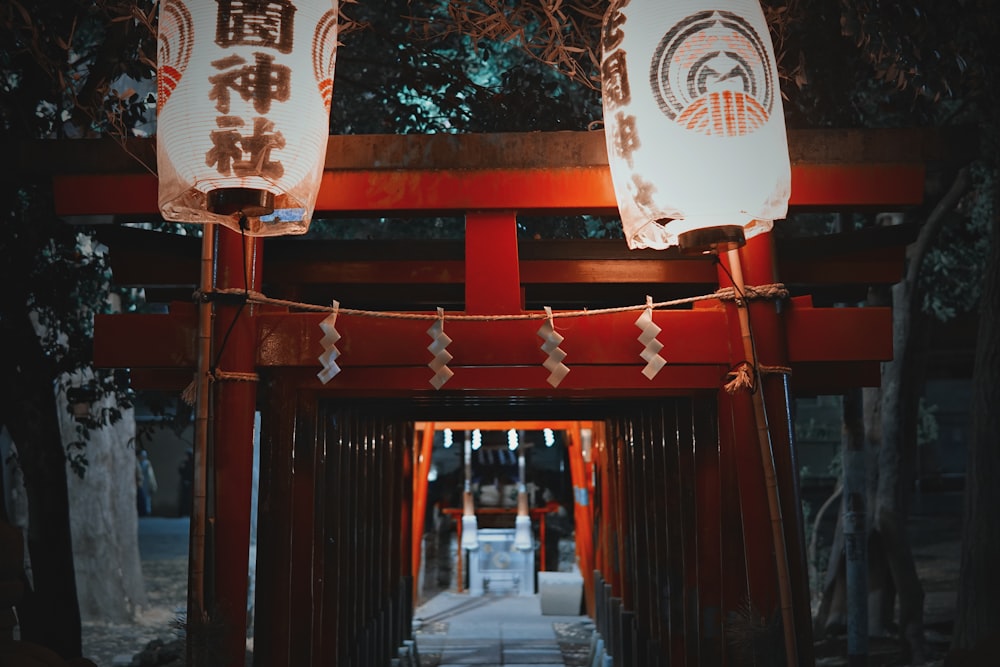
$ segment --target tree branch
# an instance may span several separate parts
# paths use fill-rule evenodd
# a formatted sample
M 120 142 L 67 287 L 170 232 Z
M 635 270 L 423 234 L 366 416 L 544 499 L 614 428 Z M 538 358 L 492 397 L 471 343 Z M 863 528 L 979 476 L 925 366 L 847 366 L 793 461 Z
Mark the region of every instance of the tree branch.
M 960 169 L 948 191 L 937 203 L 922 227 L 915 242 L 909 247 L 907 254 L 909 261 L 905 278 L 906 283 L 911 286 L 915 285 L 920 269 L 930 247 L 931 243 L 945 223 L 949 214 L 958 204 L 971 185 L 971 180 L 967 166 Z

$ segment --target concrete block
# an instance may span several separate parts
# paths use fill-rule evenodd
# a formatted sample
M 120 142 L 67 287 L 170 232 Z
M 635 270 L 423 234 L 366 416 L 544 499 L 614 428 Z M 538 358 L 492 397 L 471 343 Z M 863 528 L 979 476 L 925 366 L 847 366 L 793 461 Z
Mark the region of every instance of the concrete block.
M 538 572 L 538 579 L 539 593 L 541 605 L 541 613 L 545 615 L 576 616 L 580 614 L 583 590 L 583 579 L 579 573 L 567 572 Z

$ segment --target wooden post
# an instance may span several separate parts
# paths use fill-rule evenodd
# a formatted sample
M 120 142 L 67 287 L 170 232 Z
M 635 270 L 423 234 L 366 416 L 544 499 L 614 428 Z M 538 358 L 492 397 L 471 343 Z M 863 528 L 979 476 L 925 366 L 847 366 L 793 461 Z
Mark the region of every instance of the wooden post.
M 511 211 L 469 212 L 466 217 L 466 233 L 465 252 L 466 314 L 521 313 L 521 296 L 517 238 L 516 213 Z
M 579 421 L 574 426 L 566 431 L 569 444 L 568 451 L 572 484 L 574 495 L 574 516 L 576 551 L 579 566 L 584 583 L 585 603 L 587 612 L 592 618 L 595 612 L 593 587 L 594 551 L 592 532 L 593 513 L 591 508 L 592 501 L 587 482 L 582 442 L 582 431 Z
M 223 646 L 224 664 L 234 667 L 242 667 L 245 663 L 249 549 L 253 454 L 254 419 L 256 407 L 256 330 L 249 305 L 220 305 L 216 306 L 214 366 L 214 412 L 212 416 L 213 450 L 210 479 L 213 485 L 211 497 L 214 502 L 213 531 L 212 535 L 214 598 L 210 612 L 218 613 L 224 628 Z M 228 229 L 219 228 L 216 279 L 216 289 L 260 289 L 262 260 L 260 239 L 246 238 Z
M 198 354 L 195 384 L 196 392 L 192 503 L 189 544 L 188 603 L 187 621 L 189 625 L 207 622 L 205 587 L 207 508 L 207 490 L 210 404 L 211 400 L 211 388 L 209 374 L 211 369 L 213 308 L 211 302 L 204 297 L 199 305 L 198 328 Z M 203 230 L 201 253 L 200 288 L 203 294 L 212 290 L 214 280 L 215 238 L 216 226 L 208 223 Z M 207 658 L 199 652 L 194 642 L 187 642 L 186 651 L 188 661 L 197 667 L 207 664 Z
M 426 422 L 422 434 L 419 451 L 415 455 L 413 486 L 414 492 L 412 529 L 412 552 L 414 603 L 419 605 L 420 591 L 421 552 L 427 502 L 428 483 L 427 476 L 431 460 L 435 427 L 433 422 Z

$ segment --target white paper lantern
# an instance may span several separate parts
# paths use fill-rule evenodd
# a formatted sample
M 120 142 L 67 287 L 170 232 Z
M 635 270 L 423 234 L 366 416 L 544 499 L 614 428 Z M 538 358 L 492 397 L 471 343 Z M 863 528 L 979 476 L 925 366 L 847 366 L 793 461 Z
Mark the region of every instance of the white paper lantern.
M 305 233 L 312 215 L 324 167 L 335 62 L 338 8 L 337 0 L 161 0 L 159 12 L 157 154 L 160 210 L 165 220 L 187 222 L 217 222 L 239 230 L 242 218 L 248 234 L 258 236 Z
M 731 225 L 743 227 L 746 238 L 770 229 L 773 220 L 785 217 L 790 189 L 790 169 L 776 63 L 764 16 L 757 0 L 694 1 L 690 0 L 613 0 L 604 20 L 602 66 L 604 122 L 612 177 L 628 247 L 663 249 L 677 244 L 678 235 L 693 229 Z

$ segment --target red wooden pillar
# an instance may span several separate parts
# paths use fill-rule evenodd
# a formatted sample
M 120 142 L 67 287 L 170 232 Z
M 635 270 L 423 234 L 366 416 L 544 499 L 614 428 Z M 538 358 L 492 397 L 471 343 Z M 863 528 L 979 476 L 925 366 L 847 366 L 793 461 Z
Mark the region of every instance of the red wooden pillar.
M 584 583 L 585 605 L 588 615 L 593 616 L 595 610 L 593 588 L 594 551 L 592 531 L 593 516 L 592 507 L 592 494 L 587 484 L 585 463 L 583 453 L 581 424 L 577 422 L 566 431 L 569 443 L 569 456 L 572 484 L 574 492 L 574 513 L 576 554 Z M 544 514 L 541 525 L 544 526 Z M 544 538 L 542 544 L 544 549 Z M 542 561 L 544 566 L 544 555 Z
M 419 449 L 414 452 L 414 465 L 412 517 L 411 528 L 411 558 L 413 578 L 413 597 L 415 606 L 420 603 L 420 574 L 422 566 L 421 557 L 427 507 L 428 478 L 433 450 L 433 442 L 435 431 L 434 422 L 426 422 L 422 431 Z
M 771 614 L 780 614 L 779 587 L 777 578 L 775 556 L 783 558 L 785 554 L 774 554 L 767 490 L 767 473 L 762 464 L 758 428 L 766 429 L 766 425 L 759 426 L 754 404 L 755 398 L 749 390 L 739 389 L 731 394 L 720 388 L 720 423 L 723 428 L 731 428 L 733 440 L 732 454 L 735 459 L 739 493 L 739 508 L 742 524 L 747 574 L 747 594 L 757 612 L 770 618 Z M 752 364 L 744 349 L 744 336 L 739 313 L 740 305 L 729 301 L 726 306 L 731 344 L 731 366 L 734 370 L 745 362 Z M 770 348 L 774 343 L 765 339 L 774 332 L 764 326 L 757 332 L 759 310 L 755 309 L 749 316 L 753 344 Z M 736 281 L 727 253 L 720 254 L 719 287 L 729 287 L 740 280 L 740 267 L 736 269 Z M 740 266 L 746 261 L 759 267 L 759 260 L 752 255 L 761 247 L 756 243 L 752 248 L 743 247 L 739 252 Z M 747 286 L 757 286 L 762 284 L 742 276 Z
M 466 217 L 465 270 L 466 296 L 466 312 L 470 314 L 519 313 L 522 306 L 516 228 L 516 213 L 512 211 L 469 212 Z
M 786 389 L 788 359 L 787 352 L 788 348 L 780 301 L 754 300 L 749 302 L 749 312 L 761 374 L 761 382 L 769 426 L 784 530 L 787 562 L 791 588 L 799 664 L 809 665 L 814 663 L 812 629 L 807 568 L 805 560 L 804 531 L 801 521 L 800 494 L 793 445 L 792 431 Z M 764 285 L 778 282 L 772 234 L 768 233 L 750 239 L 741 253 L 744 279 L 747 285 Z
M 245 657 L 253 452 L 253 439 L 257 384 L 252 380 L 256 359 L 256 333 L 250 306 L 219 303 L 215 310 L 213 364 L 214 372 L 212 425 L 213 453 L 210 459 L 212 491 L 210 558 L 213 586 L 212 605 L 208 610 L 224 627 L 222 641 L 224 664 L 233 667 L 244 667 Z M 262 260 L 260 239 L 247 238 L 220 225 L 217 248 L 216 289 L 260 289 Z
M 807 580 L 801 546 L 802 533 L 798 523 L 798 492 L 791 448 L 791 436 L 783 373 L 787 372 L 787 344 L 776 300 L 755 299 L 748 302 L 747 313 L 754 358 L 748 360 L 757 370 L 753 391 L 759 396 L 739 389 L 729 401 L 720 399 L 720 404 L 731 406 L 740 491 L 750 598 L 762 613 L 784 616 L 785 631 L 795 633 L 786 637 L 786 648 L 794 646 L 794 655 L 787 664 L 813 664 L 812 641 Z M 776 283 L 772 235 L 764 234 L 752 239 L 739 252 L 739 266 L 730 263 L 726 256 L 721 256 L 720 284 L 729 286 L 731 276 L 752 288 Z M 738 305 L 729 305 L 734 364 L 744 360 L 744 335 L 737 323 Z M 769 453 L 761 454 L 760 432 L 765 430 Z M 769 506 L 773 489 L 777 496 L 778 512 Z M 780 537 L 767 538 L 780 520 Z

